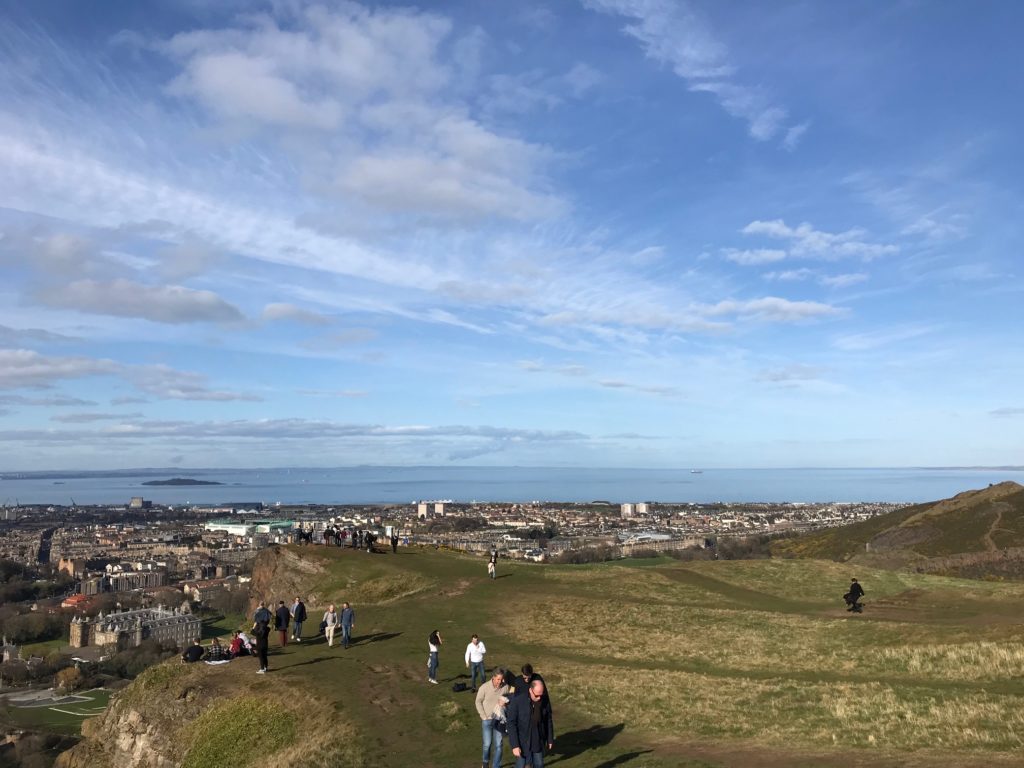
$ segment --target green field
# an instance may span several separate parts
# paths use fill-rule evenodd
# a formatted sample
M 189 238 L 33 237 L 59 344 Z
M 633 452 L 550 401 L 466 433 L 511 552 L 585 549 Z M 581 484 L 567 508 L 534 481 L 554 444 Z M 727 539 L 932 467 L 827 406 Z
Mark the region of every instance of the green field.
M 6 719 L 16 725 L 41 731 L 72 735 L 79 735 L 82 723 L 86 718 L 93 717 L 103 712 L 111 696 L 110 692 L 103 690 L 74 693 L 72 697 L 79 700 L 48 705 L 25 707 L 9 706 L 6 710 Z
M 1024 585 L 975 581 L 866 569 L 851 574 L 846 564 L 806 560 L 679 563 L 647 560 L 583 566 L 547 566 L 499 562 L 499 579 L 488 580 L 482 559 L 431 550 L 401 550 L 397 556 L 307 548 L 278 554 L 274 574 L 253 584 L 287 584 L 262 595 L 277 602 L 304 585 L 310 608 L 307 635 L 315 633 L 322 602 L 350 600 L 357 610 L 356 643 L 348 652 L 313 638 L 280 651 L 273 639 L 270 675 L 255 676 L 256 660 L 243 658 L 223 667 L 182 666 L 174 660 L 150 671 L 117 698 L 113 710 L 133 708 L 156 720 L 164 716 L 191 768 L 216 767 L 237 734 L 268 728 L 264 746 L 231 762 L 240 768 L 267 759 L 317 766 L 479 766 L 479 727 L 471 693 L 452 693 L 451 682 L 464 679 L 463 651 L 471 633 L 480 633 L 488 648 L 488 665 L 518 666 L 529 660 L 550 683 L 558 740 L 548 764 L 562 768 L 780 766 L 953 766 L 1020 765 L 1024 734 L 1024 647 L 1019 618 Z M 436 627 L 445 635 L 438 686 L 426 684 L 426 635 Z M 853 574 L 868 590 L 864 615 L 847 614 L 840 598 Z M 233 722 L 228 732 L 218 729 L 182 725 Z M 512 761 L 506 740 L 505 766 Z
M 202 639 L 206 641 L 216 637 L 230 641 L 234 631 L 247 628 L 245 625 L 245 617 L 237 614 L 230 614 L 232 615 L 223 616 L 216 618 L 204 619 L 202 623 Z

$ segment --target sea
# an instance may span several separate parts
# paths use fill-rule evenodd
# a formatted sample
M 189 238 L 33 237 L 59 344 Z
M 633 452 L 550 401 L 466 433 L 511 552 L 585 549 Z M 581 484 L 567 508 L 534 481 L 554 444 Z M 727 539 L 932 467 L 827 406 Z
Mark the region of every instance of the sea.
M 0 506 L 19 504 L 123 504 L 136 495 L 163 505 L 290 504 L 405 504 L 420 500 L 462 502 L 636 502 L 691 503 L 734 502 L 928 502 L 1009 480 L 1024 484 L 1024 467 L 1002 468 L 743 469 L 683 468 L 679 469 L 419 466 L 407 467 L 362 466 L 339 468 L 221 469 L 171 468 L 101 471 L 0 472 Z M 220 483 L 201 486 L 151 486 L 143 483 L 177 477 Z

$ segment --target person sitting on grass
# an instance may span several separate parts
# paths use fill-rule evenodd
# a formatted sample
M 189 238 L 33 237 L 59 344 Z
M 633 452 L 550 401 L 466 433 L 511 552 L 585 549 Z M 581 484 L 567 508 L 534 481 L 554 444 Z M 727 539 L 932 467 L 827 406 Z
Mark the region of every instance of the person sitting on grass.
M 182 663 L 194 663 L 200 661 L 203 657 L 205 652 L 201 644 L 201 640 L 197 637 L 191 646 L 186 649 L 182 655 Z
M 220 642 L 219 638 L 213 638 L 209 647 L 206 652 L 206 659 L 210 661 L 222 661 L 229 660 L 230 658 L 228 651 Z

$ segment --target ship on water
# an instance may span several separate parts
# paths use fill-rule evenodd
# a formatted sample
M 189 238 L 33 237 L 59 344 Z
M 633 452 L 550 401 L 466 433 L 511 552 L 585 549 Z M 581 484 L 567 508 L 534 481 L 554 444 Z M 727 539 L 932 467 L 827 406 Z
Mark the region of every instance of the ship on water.
M 704 470 L 696 469 L 691 469 L 690 472 L 692 474 L 702 474 Z

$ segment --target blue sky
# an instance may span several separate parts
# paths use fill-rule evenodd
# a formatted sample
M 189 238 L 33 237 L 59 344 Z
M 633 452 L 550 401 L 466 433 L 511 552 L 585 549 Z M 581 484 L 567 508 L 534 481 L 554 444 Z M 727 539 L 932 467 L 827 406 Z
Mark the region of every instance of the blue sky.
M 0 404 L 0 469 L 395 464 L 700 467 L 991 465 L 1024 463 L 1021 245 L 1024 89 L 1018 40 L 1024 9 L 1013 4 L 606 1 L 553 3 L 434 3 L 424 6 L 344 3 L 20 2 L 0 2 Z

